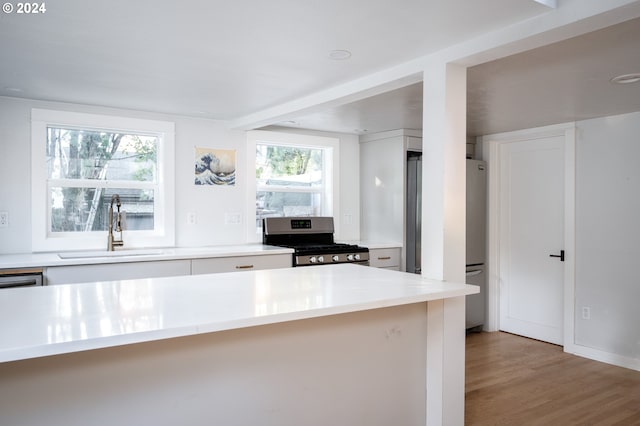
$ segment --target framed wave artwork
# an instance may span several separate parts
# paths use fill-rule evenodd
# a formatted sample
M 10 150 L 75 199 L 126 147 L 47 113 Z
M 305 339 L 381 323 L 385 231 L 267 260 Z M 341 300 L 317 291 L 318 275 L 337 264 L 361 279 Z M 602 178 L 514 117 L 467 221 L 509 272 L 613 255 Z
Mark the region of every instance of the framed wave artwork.
M 206 185 L 235 186 L 236 162 L 236 150 L 226 150 L 201 147 L 195 147 L 195 185 Z

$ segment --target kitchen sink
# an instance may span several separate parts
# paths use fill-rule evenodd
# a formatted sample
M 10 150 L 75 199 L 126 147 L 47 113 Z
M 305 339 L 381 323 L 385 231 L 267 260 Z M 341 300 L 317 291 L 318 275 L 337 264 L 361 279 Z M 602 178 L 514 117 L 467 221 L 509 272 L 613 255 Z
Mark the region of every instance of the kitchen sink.
M 159 255 L 164 253 L 163 249 L 124 249 L 120 250 L 110 251 L 104 250 L 98 251 L 64 252 L 58 253 L 58 256 L 62 259 L 74 259 L 89 258 L 112 257 L 140 256 L 151 255 Z

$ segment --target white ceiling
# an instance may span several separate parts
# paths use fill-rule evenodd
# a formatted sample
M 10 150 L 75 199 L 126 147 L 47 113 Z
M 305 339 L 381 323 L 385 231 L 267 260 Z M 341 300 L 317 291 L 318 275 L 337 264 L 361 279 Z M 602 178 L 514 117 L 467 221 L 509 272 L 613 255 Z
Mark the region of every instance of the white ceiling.
M 622 85 L 610 83 L 612 78 L 622 74 L 640 73 L 640 19 L 638 18 L 600 30 L 473 67 L 468 70 L 467 130 L 468 134 L 477 136 L 631 112 L 640 111 L 640 83 Z
M 386 0 L 329 0 L 315 1 L 293 0 L 188 0 L 184 1 L 130 0 L 66 0 L 46 3 L 45 14 L 32 15 L 0 13 L 0 95 L 87 104 L 231 120 L 346 82 L 507 25 L 547 12 L 548 8 L 532 0 L 404 0 L 393 2 Z M 333 49 L 347 49 L 353 53 L 350 60 L 337 61 L 327 58 Z
M 618 75 L 640 72 L 640 19 L 634 19 L 604 29 L 468 68 L 468 95 L 467 135 L 477 136 L 631 112 L 640 111 L 640 83 L 623 85 L 611 84 L 610 79 Z M 423 83 L 416 83 L 396 90 L 320 112 L 297 117 L 291 122 L 278 123 L 283 126 L 352 133 L 376 132 L 399 128 L 422 129 Z
M 147 111 L 235 121 L 362 78 L 519 22 L 526 22 L 554 11 L 534 0 L 400 0 L 325 0 L 318 2 L 295 0 L 189 0 L 185 1 L 129 0 L 92 1 L 69 0 L 46 3 L 46 13 L 37 15 L 0 14 L 0 95 Z M 504 113 L 514 111 L 513 104 L 530 107 L 522 110 L 529 116 L 548 108 L 522 89 L 533 88 L 536 95 L 549 86 L 527 80 L 531 76 L 549 82 L 548 70 L 589 81 L 583 73 L 592 54 L 584 49 L 593 47 L 616 52 L 631 48 L 634 60 L 638 58 L 637 22 L 609 39 L 635 37 L 623 47 L 610 48 L 591 41 L 567 48 L 574 54 L 565 66 L 563 48 L 542 50 L 539 57 L 528 53 L 469 68 L 469 125 L 472 133 L 523 125 Z M 283 125 L 352 133 L 421 127 L 422 89 L 419 83 L 355 103 L 291 119 L 296 122 Z M 572 93 L 561 98 L 565 114 L 586 104 L 583 91 L 573 80 L 558 86 L 572 86 Z M 351 59 L 338 61 L 328 59 L 333 49 L 346 49 L 352 52 Z M 618 56 L 594 60 L 597 64 L 609 62 L 623 66 Z M 555 95 L 563 93 L 555 86 L 548 90 Z M 599 101 L 605 97 L 599 92 L 593 96 Z M 624 72 L 640 72 L 625 67 Z M 560 0 L 572 4 L 578 0 Z

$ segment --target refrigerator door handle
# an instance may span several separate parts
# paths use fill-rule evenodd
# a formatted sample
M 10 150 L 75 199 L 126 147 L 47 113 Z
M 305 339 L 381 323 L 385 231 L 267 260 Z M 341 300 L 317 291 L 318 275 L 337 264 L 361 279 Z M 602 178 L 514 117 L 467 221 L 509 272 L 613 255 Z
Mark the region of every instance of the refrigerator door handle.
M 482 269 L 479 269 L 475 270 L 471 270 L 466 272 L 466 276 L 468 277 L 471 276 L 475 276 L 480 274 L 484 271 Z
M 560 255 L 550 254 L 549 257 L 559 258 L 560 260 L 560 261 L 564 262 L 565 260 L 565 252 L 566 251 L 562 250 L 560 251 Z

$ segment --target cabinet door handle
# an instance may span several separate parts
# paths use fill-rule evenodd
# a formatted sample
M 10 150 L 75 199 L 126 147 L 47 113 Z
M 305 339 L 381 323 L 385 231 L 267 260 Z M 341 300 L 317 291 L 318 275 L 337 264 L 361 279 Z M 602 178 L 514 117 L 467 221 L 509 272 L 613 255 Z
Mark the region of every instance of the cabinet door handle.
M 252 265 L 238 265 L 234 267 L 237 269 L 250 269 L 254 267 L 254 265 L 250 264 Z
M 392 258 L 389 256 L 386 256 L 382 257 L 378 257 L 378 260 L 389 260 Z

